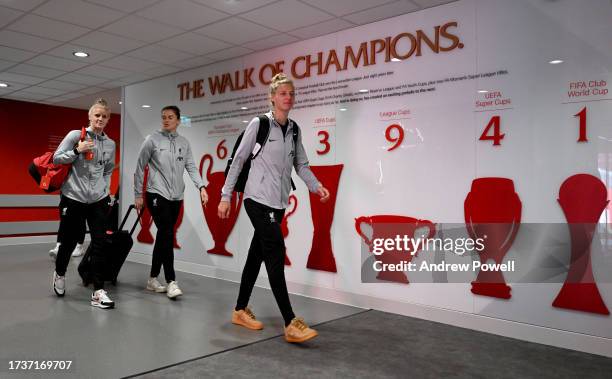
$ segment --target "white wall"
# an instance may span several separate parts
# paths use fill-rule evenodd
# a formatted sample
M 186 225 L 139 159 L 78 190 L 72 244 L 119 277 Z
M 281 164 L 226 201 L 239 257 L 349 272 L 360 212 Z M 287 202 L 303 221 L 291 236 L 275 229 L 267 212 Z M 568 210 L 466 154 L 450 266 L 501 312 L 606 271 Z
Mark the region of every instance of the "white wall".
M 238 110 L 243 103 L 233 98 L 266 93 L 266 87 L 256 80 L 259 67 L 284 59 L 286 73 L 294 57 L 336 50 L 341 57 L 347 45 L 359 48 L 359 43 L 421 29 L 432 38 L 434 27 L 455 21 L 459 26 L 451 30 L 465 47 L 435 54 L 424 45 L 422 56 L 413 56 L 401 62 L 384 62 L 384 54 L 378 55 L 376 64 L 294 81 L 297 87 L 392 71 L 392 75 L 347 82 L 348 87 L 322 93 L 339 95 L 357 92 L 360 88 L 376 89 L 505 70 L 509 73 L 488 78 L 437 83 L 415 88 L 436 88 L 430 92 L 294 110 L 290 116 L 300 124 L 311 165 L 344 164 L 335 209 L 332 237 L 337 273 L 306 269 L 313 228 L 305 185 L 297 179 L 299 207 L 289 220 L 290 233 L 285 242 L 292 265 L 285 270 L 292 292 L 340 302 L 396 312 L 529 340 L 612 356 L 612 324 L 609 316 L 559 309 L 551 305 L 562 283 L 513 284 L 511 300 L 473 295 L 468 283 L 361 283 L 361 241 L 353 226 L 356 217 L 379 214 L 396 214 L 443 223 L 464 223 L 464 201 L 474 178 L 492 176 L 511 178 L 522 203 L 522 223 L 566 223 L 556 197 L 564 179 L 579 172 L 601 177 L 610 189 L 609 169 L 602 164 L 612 153 L 610 93 L 568 98 L 570 81 L 611 81 L 612 6 L 608 1 L 568 2 L 465 0 L 410 14 L 126 87 L 123 120 L 122 199 L 133 198 L 133 174 L 139 147 L 144 137 L 160 127 L 159 111 L 164 105 L 177 104 L 191 120 L 191 126 L 182 126 L 178 131 L 189 139 L 197 164 L 205 153 L 215 156 L 214 171 L 223 171 L 227 160 L 216 157 L 216 147 L 223 138 L 230 150 L 237 136 L 210 137 L 209 132 L 221 124 L 241 128 L 253 117 L 252 108 L 265 105 L 265 97 L 248 105 L 250 109 L 227 119 L 197 122 L 197 115 Z M 186 175 L 185 217 L 177 235 L 182 248 L 176 251 L 177 268 L 229 280 L 238 280 L 253 230 L 243 209 L 226 246 L 234 254 L 233 258 L 205 253 L 214 244 L 194 189 Z M 254 67 L 255 88 L 212 96 L 208 87 L 207 77 Z M 514 254 L 521 257 L 569 259 L 565 252 L 543 252 L 547 236 L 528 236 L 519 230 Z M 612 250 L 595 240 L 592 253 L 596 281 L 612 266 Z M 500 115 L 503 139 L 500 147 L 478 139 L 491 116 Z M 177 84 L 204 78 L 206 97 L 180 101 Z M 388 124 L 399 122 L 407 135 L 401 147 L 388 153 L 384 132 Z M 498 92 L 511 103 L 483 108 L 475 104 L 486 99 L 480 88 Z M 577 143 L 578 120 L 574 115 L 587 105 L 588 143 Z M 326 155 L 318 155 L 320 129 L 330 132 L 331 151 Z M 149 262 L 152 245 L 136 243 L 134 260 Z M 610 280 L 598 282 L 603 302 L 612 307 Z M 380 111 L 410 111 L 397 122 L 381 116 Z M 320 127 L 317 118 L 335 118 L 335 126 Z M 321 93 L 304 94 L 305 88 L 296 100 L 312 99 Z M 564 64 L 550 65 L 549 60 L 563 58 Z M 263 269 L 259 284 L 267 286 Z

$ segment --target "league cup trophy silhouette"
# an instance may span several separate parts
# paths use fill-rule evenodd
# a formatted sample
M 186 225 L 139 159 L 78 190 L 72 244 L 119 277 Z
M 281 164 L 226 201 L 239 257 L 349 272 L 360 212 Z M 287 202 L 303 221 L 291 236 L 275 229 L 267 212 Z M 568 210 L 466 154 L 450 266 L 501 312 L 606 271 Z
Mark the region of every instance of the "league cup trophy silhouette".
M 226 250 L 225 244 L 237 220 L 243 197 L 242 192 L 239 197 L 234 191 L 230 203 L 230 214 L 228 219 L 220 219 L 217 214 L 217 206 L 202 207 L 204 215 L 214 241 L 214 247 L 206 251 L 210 254 L 216 254 L 226 256 L 233 256 L 233 254 Z M 199 171 L 202 176 L 205 162 L 209 162 L 206 172 L 206 177 L 209 185 L 206 188 L 209 197 L 208 204 L 218 204 L 221 199 L 221 190 L 224 184 L 225 180 L 224 172 L 221 171 L 212 173 L 213 157 L 206 153 L 201 159 Z
M 591 252 L 590 247 L 600 215 L 608 205 L 606 188 L 602 181 L 592 175 L 584 174 L 577 174 L 566 179 L 560 187 L 558 201 L 563 211 L 567 221 L 571 237 L 571 260 L 566 280 L 552 305 L 556 307 L 607 315 L 610 313 L 602 299 L 593 275 L 591 260 Z
M 153 244 L 154 238 L 150 231 L 150 229 L 153 223 L 152 215 L 150 213 L 147 206 L 146 196 L 146 192 L 148 176 L 149 169 L 147 164 L 144 169 L 143 188 L 142 192 L 145 206 L 144 206 L 140 220 L 141 228 L 137 236 L 137 241 L 147 244 Z
M 521 219 L 522 205 L 520 200 L 514 189 L 513 180 L 505 178 L 486 177 L 476 179 L 472 182 L 471 191 L 467 196 L 464 205 L 464 212 L 467 231 L 472 239 L 482 238 L 485 248 L 479 254 L 480 262 L 484 264 L 491 259 L 497 264 L 503 263 L 503 259 L 512 245 L 519 229 Z M 476 280 L 472 282 L 471 292 L 480 295 L 507 299 L 511 297 L 511 287 L 507 285 L 501 271 L 493 270 L 484 271 L 481 269 L 478 274 Z
M 296 196 L 292 194 L 293 195 L 290 195 L 288 200 L 289 204 L 289 205 L 293 205 L 293 207 L 290 211 L 285 214 L 281 223 L 281 227 L 282 235 L 285 240 L 289 233 L 288 226 L 288 220 L 287 220 L 297 209 L 298 204 L 298 200 Z M 285 265 L 291 265 L 291 263 L 286 252 L 285 253 Z
M 411 217 L 396 215 L 376 215 L 372 216 L 363 216 L 355 219 L 355 230 L 368 246 L 370 252 L 374 253 L 374 239 L 394 239 L 399 235 L 401 239 L 405 235 L 415 240 L 421 239 L 433 238 L 436 232 L 436 226 L 430 220 L 421 220 Z M 418 251 L 414 252 L 410 250 L 394 250 L 387 250 L 381 254 L 375 255 L 375 259 L 385 264 L 397 264 L 403 262 L 409 263 L 414 257 L 418 255 Z M 406 274 L 402 271 L 393 271 L 386 270 L 378 272 L 377 279 L 382 280 L 408 284 L 409 281 Z M 429 231 L 427 236 L 418 236 L 414 234 L 418 229 L 426 227 Z M 364 223 L 369 225 L 372 230 L 372 233 L 370 238 L 363 232 L 362 227 Z
M 320 182 L 324 184 L 330 193 L 330 198 L 326 203 L 322 203 L 318 194 L 309 193 L 312 220 L 314 229 L 312 244 L 307 263 L 307 268 L 331 272 L 337 272 L 335 260 L 333 253 L 331 241 L 331 228 L 333 221 L 334 212 L 340 177 L 343 167 L 342 163 L 338 165 L 322 166 L 309 166 Z

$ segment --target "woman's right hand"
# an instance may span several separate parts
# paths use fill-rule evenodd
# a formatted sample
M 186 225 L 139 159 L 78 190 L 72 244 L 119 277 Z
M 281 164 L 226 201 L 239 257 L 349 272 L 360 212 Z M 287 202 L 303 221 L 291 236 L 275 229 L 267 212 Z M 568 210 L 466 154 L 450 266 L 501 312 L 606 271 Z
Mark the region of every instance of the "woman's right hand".
M 87 152 L 93 150 L 94 146 L 94 142 L 91 140 L 85 140 L 83 141 L 79 141 L 77 147 L 77 151 L 78 149 L 79 153 Z
M 136 197 L 135 200 L 135 206 L 138 211 L 141 211 L 143 209 L 144 205 L 144 201 L 142 197 Z
M 218 206 L 218 217 L 222 219 L 226 219 L 229 218 L 230 208 L 230 202 L 225 200 L 221 200 Z

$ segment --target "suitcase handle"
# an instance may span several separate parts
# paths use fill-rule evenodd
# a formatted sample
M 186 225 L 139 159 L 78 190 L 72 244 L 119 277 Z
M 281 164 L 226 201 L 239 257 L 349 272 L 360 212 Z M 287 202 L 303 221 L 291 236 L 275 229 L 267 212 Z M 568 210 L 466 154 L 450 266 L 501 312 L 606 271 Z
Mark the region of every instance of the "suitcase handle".
M 118 229 L 119 230 L 123 230 L 123 228 L 132 210 L 135 210 L 136 208 L 134 204 L 130 204 L 130 205 Z M 137 212 L 137 217 L 131 229 L 129 234 L 132 235 L 142 215 L 142 212 Z

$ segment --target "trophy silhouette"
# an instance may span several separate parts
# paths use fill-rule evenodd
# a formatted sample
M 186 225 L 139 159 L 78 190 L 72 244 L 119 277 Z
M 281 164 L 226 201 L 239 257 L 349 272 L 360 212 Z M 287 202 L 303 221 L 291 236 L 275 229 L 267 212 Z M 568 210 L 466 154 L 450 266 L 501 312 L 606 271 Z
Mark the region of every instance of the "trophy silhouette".
M 607 315 L 611 314 L 602 299 L 593 275 L 591 260 L 591 252 L 590 248 L 594 235 L 596 226 L 600 216 L 608 204 L 606 187 L 599 178 L 586 174 L 577 174 L 566 179 L 560 187 L 558 201 L 567 220 L 571 238 L 571 260 L 566 280 L 552 305 L 556 307 Z
M 150 231 L 150 229 L 153 223 L 153 219 L 151 214 L 148 209 L 146 199 L 146 192 L 149 168 L 147 164 L 144 169 L 143 188 L 143 198 L 145 206 L 144 206 L 140 220 L 141 228 L 137 236 L 137 240 L 142 243 L 149 244 L 154 244 L 154 238 Z M 179 213 L 177 221 L 174 228 L 174 248 L 180 249 L 181 247 L 178 243 L 176 235 L 179 227 L 182 223 L 183 216 L 184 210 L 184 205 L 185 204 L 181 203 L 181 207 Z
M 214 241 L 214 247 L 206 251 L 210 254 L 216 254 L 226 256 L 233 256 L 232 252 L 226 251 L 225 244 L 237 220 L 243 198 L 243 193 L 238 196 L 234 191 L 230 203 L 230 214 L 228 219 L 220 219 L 217 214 L 217 209 L 214 205 L 206 207 L 202 205 L 204 215 Z M 213 157 L 206 153 L 201 160 L 199 169 L 201 176 L 205 162 L 209 162 L 206 172 L 206 176 L 208 183 L 206 189 L 209 196 L 209 204 L 218 204 L 221 199 L 221 190 L 224 184 L 225 180 L 224 172 L 221 171 L 212 173 Z
M 144 169 L 143 187 L 142 192 L 145 206 L 143 207 L 142 214 L 140 220 L 141 228 L 137 236 L 137 241 L 147 244 L 153 244 L 154 238 L 150 231 L 150 229 L 153 223 L 152 215 L 150 213 L 147 206 L 146 195 L 147 182 L 148 178 L 149 168 L 147 164 Z
M 174 248 L 179 249 L 182 247 L 178 244 L 177 236 L 177 232 L 182 223 L 184 212 L 184 203 L 182 200 L 177 220 L 177 221 L 174 228 Z
M 309 193 L 312 222 L 314 226 L 312 244 L 307 263 L 307 268 L 331 272 L 337 272 L 335 260 L 333 253 L 331 241 L 331 228 L 333 220 L 335 205 L 340 177 L 343 167 L 342 163 L 338 165 L 322 166 L 309 166 L 317 178 L 323 183 L 330 192 L 330 199 L 325 203 L 320 202 L 320 198 L 317 194 Z
M 519 229 L 521 219 L 522 205 L 520 200 L 514 189 L 513 180 L 505 178 L 486 177 L 476 179 L 472 182 L 471 191 L 467 196 L 464 205 L 464 212 L 467 231 L 472 239 L 482 238 L 485 249 L 479 254 L 480 262 L 484 264 L 491 259 L 497 264 L 501 264 L 505 256 L 512 245 Z M 478 274 L 476 280 L 472 282 L 471 292 L 475 294 L 506 299 L 510 298 L 511 287 L 506 284 L 502 272 L 497 270 L 489 270 L 485 271 L 481 269 Z
M 373 252 L 374 239 L 394 239 L 398 236 L 407 236 L 416 240 L 422 237 L 415 235 L 418 229 L 425 227 L 429 229 L 427 237 L 422 236 L 423 239 L 432 238 L 436 232 L 435 224 L 428 220 L 421 220 L 411 217 L 396 215 L 376 215 L 372 216 L 363 216 L 355 219 L 355 228 L 357 232 L 367 245 L 370 252 Z M 403 262 L 409 263 L 419 253 L 408 250 L 397 251 L 393 250 L 387 250 L 381 254 L 375 255 L 375 259 L 385 264 L 397 264 Z M 406 274 L 402 271 L 391 271 L 386 270 L 378 272 L 377 279 L 382 280 L 408 284 L 409 281 Z M 372 230 L 372 234 L 370 238 L 363 232 L 362 227 L 364 223 L 369 225 Z
M 287 219 L 297 210 L 298 200 L 296 196 L 292 194 L 292 195 L 289 196 L 288 202 L 293 205 L 293 207 L 289 212 L 285 214 L 281 223 L 281 227 L 282 235 L 285 240 L 289 233 L 288 226 L 288 221 Z M 286 252 L 285 253 L 285 265 L 291 265 L 291 263 Z

